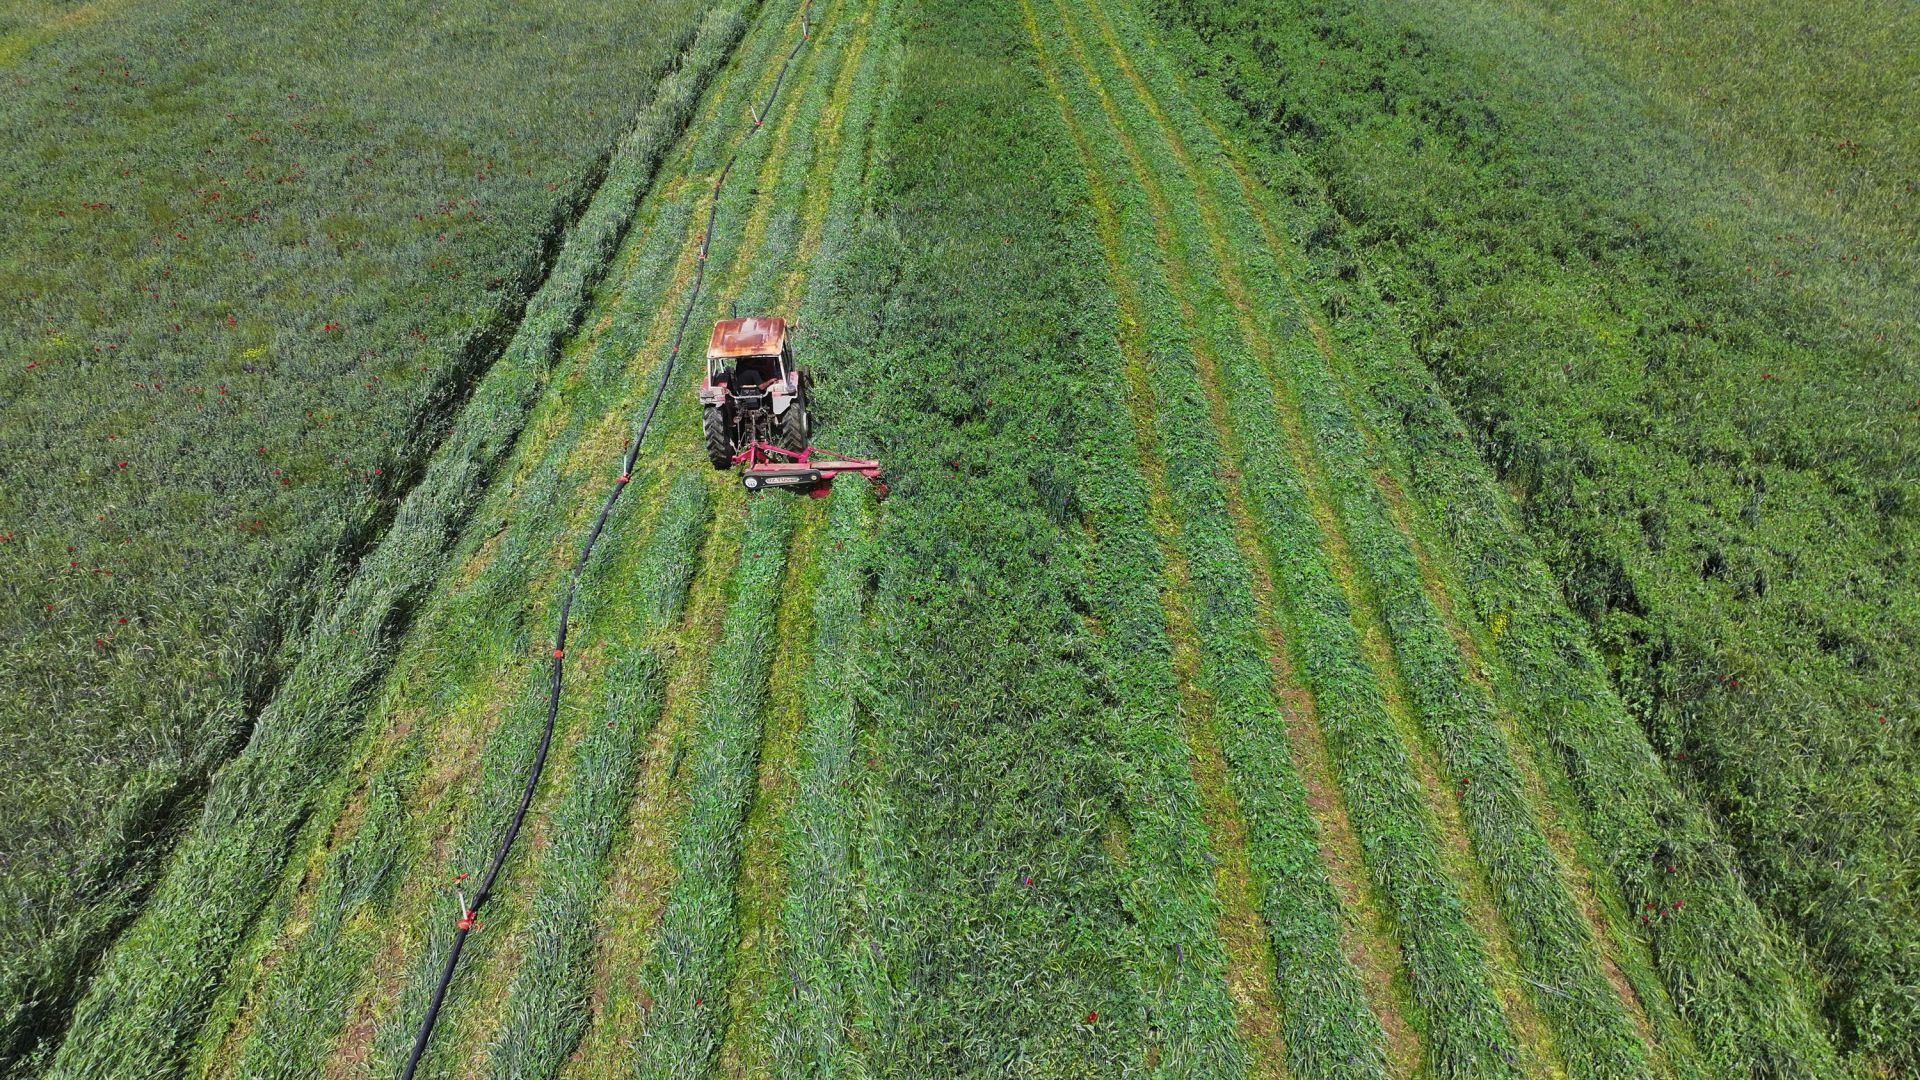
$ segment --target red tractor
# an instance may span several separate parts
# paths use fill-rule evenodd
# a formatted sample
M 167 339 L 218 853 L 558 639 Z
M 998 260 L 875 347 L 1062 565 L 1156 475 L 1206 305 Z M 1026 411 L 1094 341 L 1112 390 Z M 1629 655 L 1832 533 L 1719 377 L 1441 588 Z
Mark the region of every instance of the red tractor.
M 791 487 L 822 493 L 835 474 L 857 471 L 879 485 L 879 463 L 841 457 L 808 445 L 811 433 L 806 374 L 795 365 L 787 321 L 776 316 L 722 319 L 715 324 L 707 351 L 707 370 L 698 395 L 703 408 L 703 436 L 708 457 L 715 470 L 746 464 L 741 481 L 752 492 L 768 487 Z

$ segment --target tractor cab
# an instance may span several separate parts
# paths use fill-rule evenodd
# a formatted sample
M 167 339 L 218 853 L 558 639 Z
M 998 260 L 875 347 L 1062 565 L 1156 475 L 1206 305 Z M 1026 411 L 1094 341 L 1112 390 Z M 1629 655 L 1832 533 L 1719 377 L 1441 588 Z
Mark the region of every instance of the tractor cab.
M 796 373 L 785 320 L 777 317 L 725 319 L 716 324 L 708 346 L 708 384 L 727 386 L 730 392 L 772 389 L 785 386 Z

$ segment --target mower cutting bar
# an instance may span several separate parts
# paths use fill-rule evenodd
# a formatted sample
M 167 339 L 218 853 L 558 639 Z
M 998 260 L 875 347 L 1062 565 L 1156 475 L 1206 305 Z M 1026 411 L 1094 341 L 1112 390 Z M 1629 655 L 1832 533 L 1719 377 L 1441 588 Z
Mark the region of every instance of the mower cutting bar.
M 735 456 L 734 463 L 747 465 L 742 475 L 743 485 L 749 492 L 778 487 L 808 489 L 814 496 L 823 494 L 835 476 L 845 473 L 859 473 L 884 491 L 884 485 L 880 478 L 881 465 L 875 460 L 850 458 L 810 446 L 796 453 L 763 441 L 757 441 Z

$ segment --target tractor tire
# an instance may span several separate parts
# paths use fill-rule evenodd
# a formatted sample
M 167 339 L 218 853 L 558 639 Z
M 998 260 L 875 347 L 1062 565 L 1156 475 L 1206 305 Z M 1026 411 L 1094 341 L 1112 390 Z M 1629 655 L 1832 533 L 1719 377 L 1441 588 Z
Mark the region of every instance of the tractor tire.
M 706 449 L 712 467 L 717 470 L 727 470 L 733 465 L 733 449 L 722 407 L 708 406 L 703 409 L 703 432 Z
M 808 396 L 805 383 L 801 383 L 799 392 L 785 413 L 776 418 L 776 443 L 783 449 L 797 454 L 805 450 L 810 442 L 810 420 L 808 412 Z

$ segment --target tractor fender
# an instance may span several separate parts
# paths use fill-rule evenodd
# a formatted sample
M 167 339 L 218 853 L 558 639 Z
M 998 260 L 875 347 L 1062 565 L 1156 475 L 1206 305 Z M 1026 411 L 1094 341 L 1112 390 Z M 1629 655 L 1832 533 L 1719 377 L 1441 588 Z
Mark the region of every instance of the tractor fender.
M 803 382 L 803 376 L 797 372 L 788 379 L 784 387 L 774 388 L 772 392 L 773 410 L 776 416 L 783 415 L 799 395 L 800 389 Z

